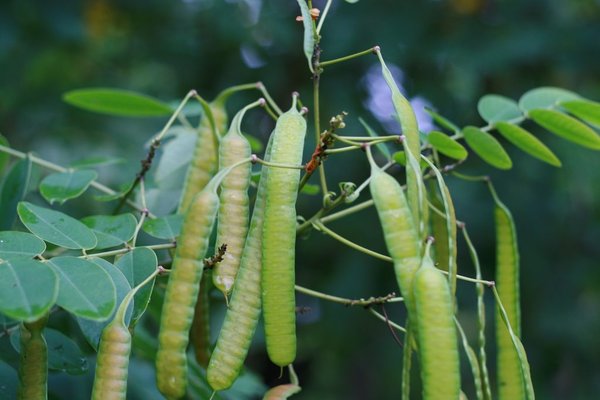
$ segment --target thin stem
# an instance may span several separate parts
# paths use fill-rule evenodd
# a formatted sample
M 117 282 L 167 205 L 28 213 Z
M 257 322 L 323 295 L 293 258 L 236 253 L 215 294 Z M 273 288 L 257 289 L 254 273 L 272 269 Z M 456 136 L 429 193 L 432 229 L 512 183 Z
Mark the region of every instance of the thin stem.
M 401 332 L 406 333 L 406 329 L 387 318 L 383 315 L 371 308 L 366 309 L 377 318 L 391 326 Z
M 289 364 L 288 366 L 288 370 L 290 377 L 290 382 L 295 385 L 299 386 L 300 385 L 298 377 L 294 369 L 292 364 Z
M 376 136 L 348 136 L 334 135 L 336 139 L 342 140 L 343 139 L 358 141 L 365 141 L 369 142 L 370 141 L 383 139 L 385 141 L 395 141 L 399 140 L 400 136 L 396 135 Z
M 321 67 L 325 67 L 346 61 L 366 55 L 371 54 L 373 54 L 374 50 L 374 48 L 369 48 L 369 49 L 359 52 L 342 57 L 335 59 L 319 62 L 317 66 L 323 68 Z
M 489 181 L 490 177 L 486 175 L 474 176 L 465 174 L 454 171 L 453 173 L 452 171 L 452 175 L 457 177 L 458 178 L 468 181 L 479 182 L 485 182 Z
M 152 141 L 159 142 L 169 129 L 177 118 L 187 103 L 193 96 L 197 96 L 197 92 L 194 90 L 190 90 L 186 95 L 165 125 L 161 131 Z
M 222 104 L 233 94 L 242 91 L 246 90 L 259 89 L 260 91 L 259 83 L 248 83 L 246 84 L 242 84 L 229 87 L 220 92 L 215 98 L 214 102 Z
M 370 207 L 373 206 L 374 202 L 372 199 L 366 201 L 329 215 L 321 218 L 320 219 L 322 223 L 328 223 L 333 221 L 355 213 Z
M 327 0 L 327 2 L 324 8 L 322 13 L 318 24 L 316 30 L 317 35 L 319 35 L 325 20 L 327 16 L 332 3 L 332 0 Z
M 279 106 L 278 106 L 270 95 L 265 86 L 261 81 L 260 81 L 256 83 L 256 88 L 261 91 L 262 94 L 271 108 L 278 114 L 276 115 L 280 115 L 283 113 Z
M 353 145 L 345 147 L 325 150 L 323 153 L 328 155 L 333 154 L 359 150 L 361 149 L 361 145 L 356 144 L 358 145 Z
M 403 301 L 403 297 L 396 297 L 394 292 L 385 296 L 377 297 L 371 297 L 367 299 L 352 299 L 335 296 L 327 294 L 310 289 L 297 285 L 294 286 L 296 291 L 307 295 L 347 306 L 369 306 L 373 304 L 382 304 L 390 302 L 399 302 Z
M 321 231 L 342 243 L 358 251 L 362 252 L 366 254 L 384 261 L 393 262 L 392 258 L 388 256 L 374 251 L 359 245 L 345 238 L 323 225 L 319 220 L 312 222 L 316 229 Z
M 129 246 L 118 249 L 109 251 L 90 254 L 86 254 L 85 256 L 81 256 L 78 258 L 83 258 L 87 259 L 89 258 L 96 257 L 100 258 L 113 256 L 122 254 L 127 253 L 133 250 L 133 248 Z M 156 250 L 171 249 L 176 247 L 176 242 L 166 243 L 153 245 L 143 246 L 138 247 L 145 247 L 152 250 Z
M 0 145 L 0 151 L 11 155 L 17 158 L 24 159 L 28 157 L 31 161 L 33 163 L 45 168 L 61 173 L 69 171 L 69 169 L 36 156 L 32 154 L 28 154 L 2 145 Z M 90 186 L 106 194 L 111 195 L 117 194 L 116 191 L 94 180 L 90 184 Z M 138 211 L 143 211 L 142 207 L 136 203 L 127 199 L 126 203 Z M 153 217 L 155 216 L 151 215 L 149 216 Z
M 259 163 L 268 167 L 282 168 L 291 169 L 298 169 L 302 170 L 306 167 L 303 165 L 296 165 L 279 163 L 275 163 L 267 161 L 264 160 L 257 157 L 256 157 L 252 159 L 253 164 L 254 163 Z

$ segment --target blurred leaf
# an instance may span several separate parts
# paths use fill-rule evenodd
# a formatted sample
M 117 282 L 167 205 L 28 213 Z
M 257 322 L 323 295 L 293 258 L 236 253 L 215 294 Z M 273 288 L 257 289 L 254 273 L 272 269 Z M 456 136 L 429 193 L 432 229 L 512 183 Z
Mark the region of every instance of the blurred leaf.
M 250 144 L 252 153 L 260 153 L 264 148 L 264 144 L 256 137 L 252 135 L 244 133 L 243 136 L 247 139 Z
M 25 258 L 32 258 L 42 254 L 46 248 L 45 242 L 33 235 L 28 233 L 15 231 L 4 231 L 0 233 L 0 259 Z
M 144 117 L 157 116 L 167 116 L 173 113 L 174 109 L 167 104 L 160 101 L 149 96 L 130 91 L 120 89 L 100 88 L 87 88 L 70 91 L 63 95 L 63 100 L 72 105 L 89 111 L 118 116 Z
M 392 157 L 390 152 L 388 148 L 385 144 L 386 143 L 378 143 L 377 142 L 376 147 L 384 156 L 386 160 L 390 160 Z M 376 138 L 380 136 L 361 118 L 359 118 L 359 121 L 363 126 L 367 132 L 369 136 Z
M 99 157 L 89 157 L 78 160 L 70 163 L 70 167 L 76 169 L 82 169 L 94 167 L 114 165 L 117 164 L 122 164 L 126 162 L 125 158 L 107 157 L 97 156 Z
M 349 3 L 353 4 L 358 2 L 360 0 L 344 0 L 348 3 Z
M 122 245 L 132 239 L 136 229 L 137 221 L 133 215 L 128 213 L 114 216 L 106 216 L 102 215 L 90 216 L 81 219 L 81 222 L 93 231 L 97 239 L 97 243 L 94 249 L 103 249 Z
M 468 126 L 464 128 L 462 132 L 467 143 L 475 153 L 479 155 L 485 162 L 499 169 L 505 170 L 512 168 L 512 161 L 500 143 L 490 134 L 472 126 Z
M 50 328 L 46 328 L 42 331 L 47 344 L 48 354 L 48 369 L 57 371 L 61 371 L 71 375 L 80 375 L 86 373 L 88 369 L 87 359 L 78 346 L 73 340 L 65 335 L 61 332 Z M 20 352 L 20 332 L 18 331 L 11 334 L 11 343 L 16 351 Z
M 320 186 L 317 184 L 311 184 L 307 183 L 301 188 L 301 193 L 309 195 L 318 195 L 320 192 Z
M 116 304 L 120 304 L 131 289 L 131 287 L 127 279 L 121 271 L 116 266 L 105 260 L 100 258 L 91 258 L 90 261 L 96 264 L 107 272 L 110 276 L 115 286 L 116 292 Z M 76 319 L 81 330 L 88 343 L 97 351 L 102 331 L 112 320 L 117 310 L 117 306 L 106 321 L 98 321 L 77 317 Z M 133 304 L 130 304 L 125 317 L 127 325 L 131 319 L 131 315 L 133 311 Z
M 600 150 L 600 136 L 591 128 L 583 123 L 572 117 L 555 110 L 536 109 L 530 111 L 529 115 L 536 123 L 557 135 L 565 139 L 585 147 L 596 150 Z
M 51 307 L 55 304 L 59 290 L 58 277 L 48 265 L 35 260 L 24 259 L 4 260 L 0 265 L 0 312 L 12 318 L 29 322 L 35 321 L 47 313 Z
M 542 87 L 540 88 L 532 89 L 524 94 L 519 101 L 519 107 L 524 111 L 529 111 L 535 109 L 552 107 L 558 104 L 558 103 L 570 100 L 575 100 L 581 98 L 575 93 L 564 89 L 553 87 Z
M 57 304 L 69 312 L 80 317 L 101 321 L 109 318 L 116 306 L 116 292 L 115 285 L 110 276 L 102 267 L 95 263 L 75 257 L 55 257 L 48 261 L 59 276 L 59 291 Z
M 113 194 L 94 195 L 93 197 L 96 201 L 103 202 L 107 202 L 115 200 L 122 198 L 125 194 L 129 192 L 133 185 L 133 181 L 130 181 L 125 184 L 121 185 L 120 189 Z
M 406 166 L 406 155 L 404 151 L 398 151 L 394 153 L 393 154 L 393 160 L 398 164 L 404 166 Z
M 2 172 L 4 168 L 7 164 L 10 158 L 9 154 L 4 152 L 0 151 L 0 173 Z M 10 145 L 7 139 L 1 133 L 0 136 L 0 144 L 1 146 L 10 147 Z
M 457 133 L 460 132 L 460 128 L 455 124 L 443 116 L 439 114 L 433 110 L 427 107 L 425 107 L 425 111 L 432 117 L 434 121 L 442 127 L 447 129 L 453 132 L 453 133 Z
M 174 138 L 161 147 L 161 155 L 154 172 L 155 179 L 159 185 L 161 181 L 169 180 L 173 179 L 173 175 L 182 169 L 187 170 L 187 165 L 191 162 L 196 142 L 198 135 L 194 129 L 182 127 L 177 127 L 169 130 L 175 132 Z
M 153 250 L 145 247 L 138 247 L 120 257 L 114 264 L 123 274 L 126 278 L 130 286 L 134 288 L 141 283 L 156 270 L 158 263 L 156 255 Z M 141 317 L 147 308 L 154 284 L 154 279 L 151 284 L 147 284 L 140 288 L 134 296 L 134 304 L 133 313 L 131 319 L 131 324 L 135 325 L 136 321 Z
M 519 126 L 504 122 L 499 122 L 494 125 L 499 132 L 499 133 L 514 145 L 530 155 L 550 164 L 557 167 L 561 167 L 561 162 L 552 151 L 533 135 L 521 127 Z
M 586 122 L 600 129 L 600 103 L 592 101 L 586 100 L 573 100 L 571 101 L 560 102 L 560 106 L 572 114 Z
M 461 144 L 456 141 L 452 139 L 447 135 L 439 131 L 432 131 L 428 134 L 427 139 L 432 146 L 439 152 L 445 155 L 454 159 L 461 160 L 467 158 L 468 154 L 467 150 Z
M 4 362 L 0 361 L 0 399 L 17 399 L 17 387 L 19 381 L 17 371 L 13 368 Z
M 31 176 L 32 166 L 30 159 L 26 158 L 15 163 L 8 174 L 5 178 L 0 193 L 0 230 L 7 230 L 11 229 L 17 216 L 17 205 L 25 196 L 27 192 Z
M 519 108 L 518 104 L 512 99 L 502 96 L 492 94 L 488 94 L 481 98 L 478 103 L 478 111 L 481 116 L 487 123 L 492 124 L 499 121 L 509 121 L 523 116 L 522 112 Z
M 46 241 L 69 249 L 91 249 L 96 246 L 97 240 L 93 232 L 82 223 L 71 217 L 61 212 L 37 206 L 27 202 L 20 202 L 18 205 L 18 213 L 22 222 L 33 234 Z
M 274 387 L 268 390 L 264 395 L 263 400 L 280 400 L 287 399 L 293 395 L 298 393 L 301 391 L 301 387 L 297 385 L 293 384 L 283 384 Z
M 303 45 L 304 53 L 307 59 L 310 71 L 314 74 L 314 71 L 312 63 L 313 52 L 314 52 L 315 41 L 313 33 L 313 23 L 308 6 L 305 0 L 297 0 L 301 11 L 304 30 L 304 38 Z
M 47 176 L 40 184 L 39 189 L 42 196 L 51 204 L 56 201 L 61 204 L 70 199 L 78 197 L 86 191 L 92 181 L 97 178 L 97 173 L 92 170 L 73 170 L 61 173 L 55 173 Z
M 175 214 L 153 219 L 148 219 L 143 223 L 142 228 L 145 232 L 154 237 L 161 239 L 172 240 L 178 236 L 181 230 L 183 219 L 183 215 Z

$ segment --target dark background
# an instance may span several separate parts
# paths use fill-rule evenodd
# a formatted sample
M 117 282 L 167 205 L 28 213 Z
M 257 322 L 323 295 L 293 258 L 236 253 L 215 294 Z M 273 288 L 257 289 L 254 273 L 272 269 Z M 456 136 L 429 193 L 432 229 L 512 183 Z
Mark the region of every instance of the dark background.
M 114 187 L 131 179 L 146 151 L 144 144 L 164 123 L 164 119 L 111 118 L 82 111 L 61 102 L 61 94 L 73 88 L 100 86 L 132 89 L 175 103 L 192 87 L 208 100 L 229 85 L 262 80 L 278 103 L 287 108 L 292 90 L 299 90 L 307 107 L 312 108 L 311 78 L 302 51 L 302 26 L 294 20 L 299 13 L 295 1 L 254 0 L 120 1 L 5 1 L 0 2 L 0 130 L 17 150 L 30 151 L 61 164 L 92 155 L 108 155 L 127 158 L 128 164 L 101 169 L 101 180 Z M 467 1 L 361 1 L 353 5 L 337 0 L 322 31 L 323 61 L 380 45 L 387 62 L 403 70 L 403 85 L 410 97 L 422 96 L 459 125 L 484 125 L 476 112 L 477 99 L 487 93 L 496 93 L 517 99 L 524 92 L 537 86 L 560 86 L 597 101 L 600 97 L 600 2 L 592 0 Z M 513 212 L 520 237 L 523 341 L 528 352 L 538 399 L 588 399 L 600 393 L 600 178 L 599 155 L 529 126 L 564 162 L 559 170 L 533 159 L 503 141 L 515 164 L 511 171 L 499 172 L 472 155 L 462 170 L 474 174 L 491 174 L 500 196 Z M 313 310 L 300 318 L 297 368 L 303 389 L 298 399 L 382 399 L 399 397 L 402 349 L 395 343 L 386 326 L 363 311 L 299 296 L 298 303 Z M 315 231 L 307 239 L 298 242 L 297 283 L 325 292 L 353 298 L 383 295 L 397 289 L 390 267 L 345 247 Z M 367 94 L 363 78 L 370 66 L 377 65 L 376 57 L 368 56 L 326 69 L 322 76 L 322 124 L 342 110 L 349 112 L 347 134 L 359 134 L 358 115 L 383 132 L 364 104 Z M 484 185 L 448 179 L 459 219 L 466 221 L 480 255 L 484 278 L 493 278 L 494 244 L 491 197 Z M 331 225 L 335 230 L 368 247 L 385 251 L 373 209 Z M 363 156 L 356 154 L 329 159 L 328 180 L 334 191 L 339 180 L 361 182 L 369 172 Z M 476 343 L 475 292 L 472 284 L 459 283 L 459 316 L 472 342 Z M 269 366 L 260 338 L 251 352 L 248 365 L 270 385 L 277 384 L 278 369 Z M 264 139 L 272 124 L 254 111 L 245 130 Z M 308 217 L 319 208 L 319 198 L 304 196 L 299 199 L 299 213 Z M 487 292 L 489 360 L 493 374 L 493 305 Z M 230 113 L 259 96 L 249 92 L 236 95 L 229 104 Z M 474 273 L 461 240 L 459 270 L 468 276 Z M 464 391 L 472 398 L 472 380 L 467 363 L 463 360 Z M 403 321 L 402 307 L 390 305 L 386 309 L 393 320 Z M 153 385 L 151 371 L 135 373 L 140 385 Z M 310 122 L 307 151 L 315 145 Z M 85 204 L 101 213 L 105 204 Z

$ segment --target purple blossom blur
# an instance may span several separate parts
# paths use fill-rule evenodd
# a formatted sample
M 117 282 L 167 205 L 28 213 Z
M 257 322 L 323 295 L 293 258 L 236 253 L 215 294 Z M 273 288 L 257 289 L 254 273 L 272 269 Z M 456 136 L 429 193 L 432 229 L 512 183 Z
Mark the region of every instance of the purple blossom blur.
M 391 93 L 382 74 L 380 65 L 376 64 L 369 68 L 362 80 L 362 82 L 368 94 L 368 96 L 364 104 L 373 114 L 379 121 L 387 131 L 400 133 L 401 130 L 400 125 L 396 117 L 391 97 Z M 416 96 L 409 100 L 415 112 L 419 129 L 422 132 L 426 133 L 436 128 L 432 119 L 425 110 L 425 107 L 431 107 L 431 103 L 426 99 L 420 96 Z M 394 64 L 386 63 L 401 93 L 408 98 L 406 91 L 402 84 L 404 78 L 404 74 L 400 68 Z

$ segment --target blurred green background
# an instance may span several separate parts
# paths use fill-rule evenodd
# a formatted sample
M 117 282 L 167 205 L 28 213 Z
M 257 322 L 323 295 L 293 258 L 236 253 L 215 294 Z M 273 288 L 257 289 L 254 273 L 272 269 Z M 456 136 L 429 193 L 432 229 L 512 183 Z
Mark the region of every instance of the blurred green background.
M 132 89 L 175 103 L 192 87 L 209 99 L 229 85 L 262 80 L 283 109 L 290 105 L 290 93 L 298 89 L 305 104 L 312 109 L 311 77 L 302 51 L 302 25 L 296 22 L 297 2 L 290 0 L 76 1 L 3 0 L 0 5 L 0 130 L 18 150 L 33 151 L 47 159 L 62 164 L 92 155 L 124 157 L 128 163 L 101 169 L 101 181 L 115 187 L 132 179 L 146 151 L 145 143 L 166 121 L 161 118 L 139 119 L 105 117 L 73 108 L 61 101 L 62 93 L 76 88 L 98 86 Z M 596 0 L 531 0 L 361 1 L 353 5 L 336 0 L 322 32 L 322 61 L 380 45 L 387 62 L 402 70 L 402 85 L 410 97 L 420 96 L 459 125 L 483 125 L 476 112 L 477 99 L 487 93 L 496 93 L 517 99 L 523 92 L 538 86 L 561 86 L 594 100 L 600 100 L 600 3 Z M 506 172 L 495 171 L 472 154 L 462 170 L 467 173 L 492 175 L 499 194 L 515 216 L 521 248 L 522 326 L 538 399 L 591 399 L 600 392 L 600 157 L 594 152 L 534 129 L 564 163 L 559 170 L 531 158 L 507 144 L 515 168 Z M 400 397 L 401 351 L 386 326 L 359 308 L 348 308 L 300 296 L 297 303 L 312 310 L 298 319 L 299 353 L 296 367 L 303 389 L 298 399 L 383 399 Z M 352 298 L 378 296 L 397 290 L 390 267 L 350 249 L 315 231 L 298 245 L 297 283 L 325 292 Z M 357 119 L 361 115 L 380 132 L 384 131 L 367 107 L 368 90 L 367 71 L 377 63 L 376 57 L 368 56 L 326 69 L 322 76 L 321 109 L 322 123 L 343 110 L 349 112 L 347 134 L 362 134 Z M 484 185 L 449 179 L 459 218 L 466 222 L 480 254 L 484 278 L 493 278 L 494 246 L 491 197 Z M 370 248 L 385 251 L 373 209 L 331 225 L 335 230 Z M 332 157 L 327 163 L 330 186 L 335 189 L 339 181 L 361 182 L 369 173 L 363 155 Z M 473 344 L 475 337 L 475 287 L 462 283 L 458 286 L 460 318 Z M 52 377 L 55 398 L 87 398 L 89 380 L 56 375 Z M 269 385 L 277 384 L 278 369 L 269 364 L 260 337 L 250 353 L 248 364 Z M 245 125 L 248 132 L 265 139 L 273 123 L 259 112 L 252 112 Z M 152 371 L 139 352 L 140 365 L 132 376 L 139 388 L 153 385 Z M 318 197 L 301 196 L 298 213 L 308 218 L 321 206 Z M 74 202 L 72 212 L 109 212 L 109 205 L 90 202 Z M 230 113 L 259 96 L 257 92 L 235 94 L 228 106 Z M 488 346 L 493 373 L 493 305 L 488 292 Z M 462 241 L 458 267 L 463 274 L 474 275 Z M 463 359 L 465 393 L 473 398 L 472 377 Z M 395 321 L 403 321 L 402 306 L 387 306 L 386 311 Z M 309 133 L 306 156 L 314 146 L 314 136 Z M 138 390 L 129 394 L 134 398 L 152 398 Z M 320 8 L 324 1 L 313 1 Z

